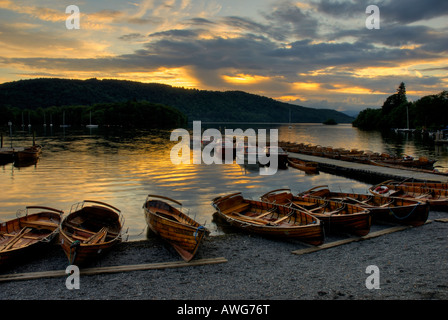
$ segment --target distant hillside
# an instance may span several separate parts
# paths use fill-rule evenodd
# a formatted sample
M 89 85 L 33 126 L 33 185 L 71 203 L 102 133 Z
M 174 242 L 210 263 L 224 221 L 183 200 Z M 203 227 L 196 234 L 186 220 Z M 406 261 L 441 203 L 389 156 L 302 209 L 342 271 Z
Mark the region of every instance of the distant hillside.
M 298 123 L 310 122 L 315 123 L 320 123 L 331 118 L 340 123 L 350 123 L 355 119 L 338 111 L 327 109 L 314 109 L 280 102 L 273 99 L 240 91 L 226 91 L 226 92 L 179 88 L 161 84 L 148 84 L 137 82 L 118 80 L 99 80 L 95 79 L 83 80 L 55 79 L 32 79 L 5 83 L 0 85 L 0 108 L 4 107 L 34 110 L 38 108 L 45 108 L 55 106 L 91 105 L 99 103 L 104 103 L 134 101 L 145 101 L 175 107 L 186 115 L 189 121 L 195 120 L 221 122 L 289 122 L 289 110 L 291 110 L 291 121 Z

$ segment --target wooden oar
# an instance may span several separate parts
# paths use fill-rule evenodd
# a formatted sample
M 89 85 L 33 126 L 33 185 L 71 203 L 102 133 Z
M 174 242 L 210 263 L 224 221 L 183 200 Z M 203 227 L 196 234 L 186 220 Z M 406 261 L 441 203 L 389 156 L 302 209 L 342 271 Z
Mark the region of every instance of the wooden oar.
M 344 197 L 346 198 L 341 198 L 342 202 L 344 200 L 349 200 L 354 202 L 357 203 L 367 206 L 374 207 L 374 206 L 369 204 L 366 202 L 355 199 L 351 197 Z M 368 201 L 367 199 L 366 201 Z
M 86 240 L 85 243 L 90 244 L 94 244 L 104 242 L 104 240 L 107 234 L 108 230 L 108 228 L 107 227 L 103 227 L 103 228 Z
M 313 215 L 315 213 L 311 210 L 321 209 L 325 207 L 326 206 L 320 206 L 316 208 L 309 210 L 297 204 L 292 201 L 290 201 L 290 205 L 292 205 L 301 210 L 309 214 Z
M 8 250 L 15 244 L 26 234 L 32 230 L 32 228 L 28 228 L 26 227 L 22 229 L 21 230 L 21 231 L 6 244 L 4 246 L 0 251 L 4 251 Z
M 237 217 L 237 219 L 252 223 L 261 225 L 265 225 L 269 223 L 268 221 L 264 220 L 259 220 L 254 217 L 249 217 L 241 214 L 237 212 L 232 212 L 231 215 L 233 215 Z

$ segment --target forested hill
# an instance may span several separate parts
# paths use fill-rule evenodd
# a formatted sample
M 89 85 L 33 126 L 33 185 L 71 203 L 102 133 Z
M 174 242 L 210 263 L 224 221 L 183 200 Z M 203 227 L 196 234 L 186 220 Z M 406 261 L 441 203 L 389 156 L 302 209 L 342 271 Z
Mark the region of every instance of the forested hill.
M 226 92 L 179 88 L 161 84 L 148 84 L 137 82 L 118 80 L 99 80 L 95 79 L 83 80 L 55 79 L 32 79 L 5 83 L 0 85 L 0 108 L 8 107 L 10 108 L 29 109 L 45 108 L 55 106 L 93 105 L 99 103 L 123 102 L 128 101 L 146 101 L 153 103 L 161 104 L 177 108 L 187 116 L 189 121 L 195 120 L 225 122 L 231 121 L 240 122 L 289 122 L 289 113 L 291 109 L 291 122 L 310 122 L 321 123 L 329 119 L 333 119 L 339 123 L 350 123 L 355 119 L 338 111 L 327 109 L 314 109 L 281 102 L 269 98 L 240 91 L 226 91 Z

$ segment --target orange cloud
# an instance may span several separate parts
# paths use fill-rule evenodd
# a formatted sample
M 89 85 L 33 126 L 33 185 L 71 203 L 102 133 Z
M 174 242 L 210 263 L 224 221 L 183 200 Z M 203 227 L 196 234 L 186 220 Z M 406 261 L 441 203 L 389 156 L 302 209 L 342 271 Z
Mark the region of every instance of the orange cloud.
M 331 91 L 336 91 L 337 93 L 350 94 L 380 94 L 382 95 L 387 93 L 382 92 L 374 91 L 371 89 L 361 87 L 357 86 L 350 86 L 338 84 L 336 84 L 332 86 L 336 88 L 337 89 L 331 89 Z
M 223 80 L 229 83 L 236 84 L 251 84 L 258 83 L 260 82 L 269 80 L 270 78 L 268 77 L 256 75 L 238 74 L 234 76 L 224 75 L 222 77 Z
M 296 90 L 302 90 L 311 91 L 320 90 L 321 86 L 321 84 L 320 83 L 312 82 L 296 82 L 294 83 L 293 84 L 293 88 Z

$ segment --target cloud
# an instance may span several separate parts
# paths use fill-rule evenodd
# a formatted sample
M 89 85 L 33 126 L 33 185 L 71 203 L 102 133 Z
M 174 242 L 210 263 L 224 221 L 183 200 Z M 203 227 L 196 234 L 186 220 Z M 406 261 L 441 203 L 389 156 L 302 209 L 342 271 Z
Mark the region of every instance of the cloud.
M 269 28 L 273 29 L 273 33 L 274 38 L 283 40 L 288 38 L 288 36 L 296 38 L 312 38 L 316 36 L 319 25 L 318 18 L 314 17 L 309 13 L 291 2 L 281 2 L 280 4 L 274 7 L 273 11 L 265 15 L 266 20 L 270 22 Z M 286 36 L 282 36 L 283 33 Z
M 390 0 L 380 7 L 381 11 L 381 16 L 386 19 L 387 22 L 395 22 L 405 24 L 446 16 L 448 15 L 448 2 L 444 0 L 428 0 L 424 1 L 414 0 Z
M 409 24 L 420 21 L 432 19 L 448 15 L 448 2 L 444 0 L 429 0 L 425 1 L 415 0 L 372 0 L 347 1 L 319 0 L 315 6 L 319 13 L 324 14 L 338 18 L 350 18 L 366 16 L 365 11 L 368 5 L 376 5 L 380 10 L 381 19 L 384 19 L 386 23 L 392 23 Z
M 52 8 L 32 14 L 29 10 L 38 7 L 21 6 L 8 0 L 0 0 L 0 8 L 17 11 L 31 18 L 20 24 L 0 23 L 0 65 L 18 68 L 16 74 L 71 75 L 102 78 L 106 77 L 126 78 L 148 81 L 153 79 L 167 83 L 183 83 L 213 90 L 242 90 L 306 104 L 341 107 L 350 102 L 358 107 L 364 103 L 370 106 L 392 93 L 401 81 L 405 81 L 410 92 L 436 90 L 448 82 L 442 72 L 448 67 L 447 50 L 447 28 L 428 20 L 446 16 L 446 2 L 430 0 L 430 2 L 377 0 L 345 1 L 315 0 L 317 2 L 295 3 L 288 1 L 275 1 L 263 6 L 254 5 L 255 2 L 242 2 L 239 11 L 222 10 L 227 2 L 219 0 L 212 1 L 160 0 L 143 1 L 133 4 L 118 4 L 108 9 L 93 7 L 84 13 L 81 30 L 77 33 L 62 32 L 58 29 L 49 29 L 48 23 L 42 24 L 36 18 L 49 22 L 66 17 L 64 9 L 60 18 Z M 372 3 L 381 7 L 381 30 L 369 30 L 365 27 L 366 7 Z M 431 5 L 438 6 L 438 10 L 426 7 Z M 231 1 L 232 5 L 240 5 L 237 1 Z M 249 6 L 252 11 L 241 11 Z

